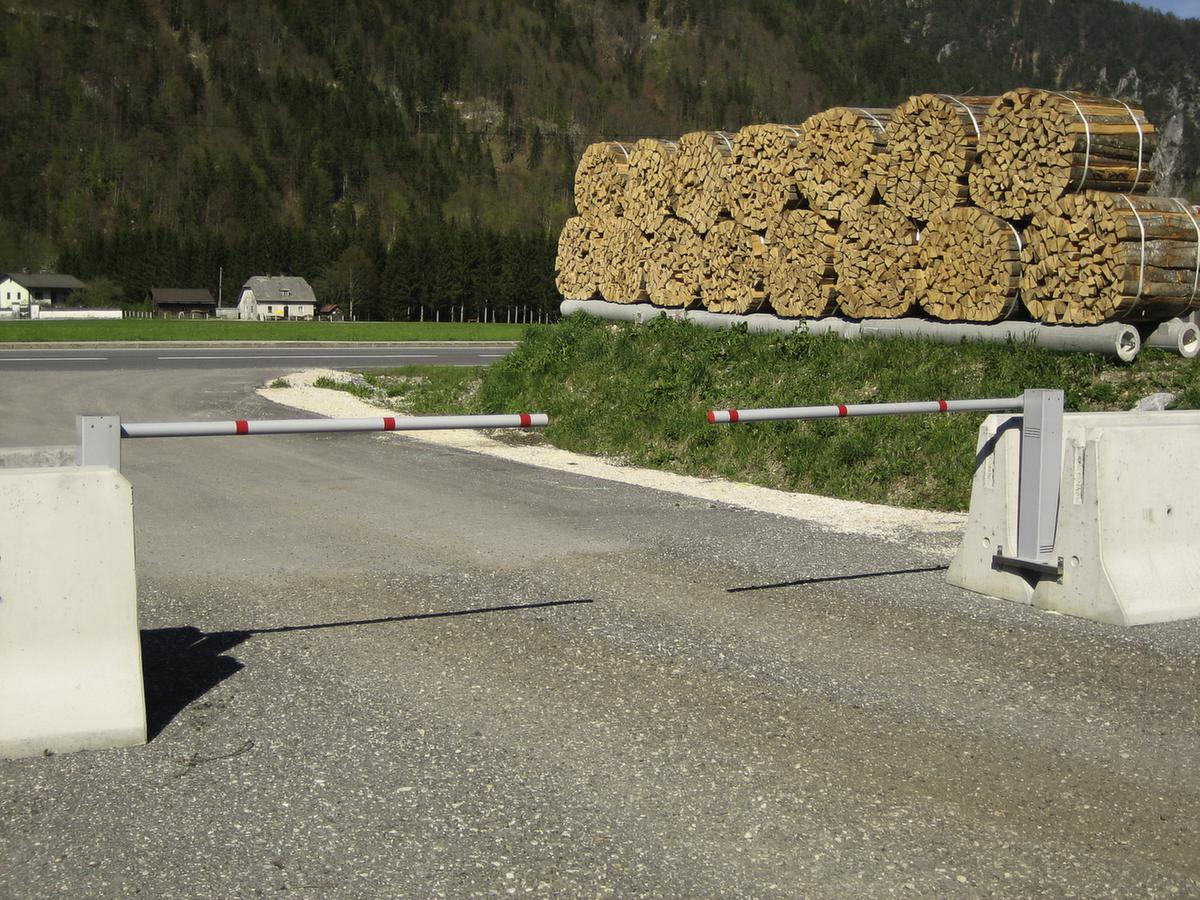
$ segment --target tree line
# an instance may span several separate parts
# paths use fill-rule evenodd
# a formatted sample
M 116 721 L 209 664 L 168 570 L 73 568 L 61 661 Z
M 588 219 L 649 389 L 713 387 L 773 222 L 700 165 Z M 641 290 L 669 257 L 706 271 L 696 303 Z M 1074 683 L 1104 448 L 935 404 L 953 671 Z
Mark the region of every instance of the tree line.
M 1114 0 L 1070 4 L 1048 0 L 866 0 L 606 0 L 588 5 L 561 0 L 408 0 L 246 0 L 114 0 L 100 4 L 61 0 L 53 4 L 9 3 L 0 13 L 0 268 L 50 269 L 109 279 L 109 289 L 139 303 L 155 283 L 216 285 L 216 272 L 224 268 L 226 291 L 250 274 L 286 271 L 320 282 L 326 297 L 353 296 L 376 316 L 437 315 L 470 285 L 490 291 L 485 303 L 544 297 L 553 260 L 553 235 L 572 211 L 571 177 L 582 148 L 594 140 L 678 135 L 697 128 L 734 130 L 749 122 L 796 122 L 832 104 L 891 105 L 920 90 L 987 93 L 1022 84 L 1142 95 L 1147 112 L 1164 127 L 1164 160 L 1173 160 L 1172 192 L 1200 184 L 1194 91 L 1199 26 Z M 403 304 L 385 289 L 403 282 L 417 291 Z
M 559 298 L 554 283 L 553 259 L 556 234 L 525 230 L 497 231 L 475 222 L 465 226 L 437 218 L 410 223 L 385 241 L 370 216 L 357 217 L 350 229 L 306 229 L 281 223 L 271 223 L 232 241 L 220 230 L 189 234 L 159 226 L 88 230 L 81 240 L 62 251 L 62 271 L 72 272 L 94 288 L 86 300 L 105 305 L 116 302 L 133 307 L 148 307 L 152 287 L 205 287 L 227 307 L 236 304 L 241 287 L 250 276 L 287 274 L 303 277 L 313 285 L 319 305 L 338 304 L 343 314 L 362 320 L 504 319 L 523 309 L 546 318 L 556 311 Z

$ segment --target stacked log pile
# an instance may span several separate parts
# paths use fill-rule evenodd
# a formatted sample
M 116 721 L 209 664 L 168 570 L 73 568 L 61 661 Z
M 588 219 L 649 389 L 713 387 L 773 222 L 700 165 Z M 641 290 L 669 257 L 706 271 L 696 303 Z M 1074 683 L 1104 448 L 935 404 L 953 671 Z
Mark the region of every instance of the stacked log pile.
M 809 205 L 831 220 L 841 220 L 843 212 L 870 202 L 877 190 L 879 155 L 886 146 L 886 127 L 892 113 L 892 109 L 877 109 L 837 107 L 809 117 L 802 125 L 804 139 L 800 149 L 799 190 Z
M 909 275 L 918 238 L 917 225 L 897 211 L 882 205 L 862 205 L 853 208 L 847 213 L 839 231 L 835 262 L 838 275 L 838 301 L 840 312 L 851 318 L 895 318 L 908 314 L 916 300 L 911 288 Z
M 585 149 L 576 170 L 574 182 L 574 199 L 579 215 L 585 218 L 596 219 L 622 215 L 624 211 L 624 202 L 632 145 L 616 141 L 593 143 Z
M 675 194 L 675 161 L 679 145 L 673 141 L 654 139 L 642 139 L 634 143 L 630 155 L 630 164 L 623 203 L 625 216 L 636 224 L 645 233 L 652 233 L 673 213 Z
M 642 231 L 631 221 L 624 217 L 613 217 L 602 221 L 601 251 L 600 255 L 603 265 L 598 281 L 599 292 L 608 301 L 618 303 L 632 303 L 647 298 L 645 286 L 646 255 L 648 243 Z
M 915 221 L 928 221 L 939 211 L 968 204 L 970 200 L 968 176 L 976 157 L 982 122 L 994 97 L 955 97 L 950 95 L 922 94 L 911 98 L 897 108 L 887 127 L 887 149 L 880 156 L 878 181 L 882 201 Z
M 746 126 L 734 135 L 727 171 L 729 207 L 733 220 L 757 232 L 769 229 L 785 210 L 799 203 L 798 183 L 803 163 L 801 158 L 802 134 L 798 126 L 768 124 Z
M 728 217 L 730 204 L 727 166 L 733 151 L 732 136 L 722 131 L 694 132 L 682 136 L 678 143 L 678 154 L 675 160 L 674 208 L 677 215 L 690 223 L 700 234 L 704 234 L 722 218 Z
M 555 264 L 557 289 L 564 298 L 581 300 L 591 298 L 598 292 L 601 273 L 605 263 L 601 257 L 601 233 L 594 223 L 590 223 L 581 216 L 567 218 L 559 238 Z
M 959 206 L 936 214 L 928 223 L 916 248 L 911 280 L 912 290 L 924 310 L 934 318 L 947 321 L 992 322 L 1010 318 L 1021 309 L 1019 297 L 1022 241 L 1018 230 L 1011 224 L 976 208 Z
M 1157 143 L 1157 131 L 1137 106 L 1089 95 L 1018 89 L 994 98 L 921 94 L 892 109 L 838 107 L 811 116 L 798 125 L 748 125 L 736 133 L 699 131 L 671 140 L 605 141 L 587 147 L 576 173 L 577 216 L 566 223 L 559 241 L 556 282 L 564 297 L 687 307 L 700 303 L 714 312 L 746 313 L 770 306 L 784 316 L 875 318 L 920 314 L 945 321 L 990 322 L 1026 315 L 1056 325 L 1160 321 L 1200 307 L 1200 222 L 1184 201 L 1143 196 L 1154 176 L 1149 163 Z
M 1161 321 L 1200 307 L 1200 222 L 1186 202 L 1176 199 L 1089 192 L 1064 196 L 1035 217 L 1027 233 L 1026 266 L 1021 289 L 1030 312 L 1041 321 L 1085 326 L 1110 321 Z
M 655 305 L 667 307 L 690 307 L 699 303 L 701 278 L 704 264 L 702 240 L 689 223 L 674 217 L 665 220 L 662 225 L 649 236 L 646 265 L 646 288 L 650 301 Z
M 1004 219 L 1025 220 L 1067 195 L 1089 189 L 1135 193 L 1148 191 L 1154 175 L 1149 162 L 1157 146 L 1157 132 L 1142 110 L 1119 101 L 1082 94 L 1020 89 L 1001 94 L 989 108 L 979 147 L 979 161 L 970 174 L 970 193 L 975 204 Z
M 701 296 L 707 309 L 716 312 L 743 314 L 756 311 L 765 303 L 764 279 L 766 274 L 767 256 L 763 238 L 753 231 L 727 218 L 715 224 L 703 238 L 704 265 L 701 280 Z
M 784 316 L 819 317 L 833 314 L 837 307 L 835 257 L 838 244 L 837 233 L 824 217 L 812 210 L 796 209 L 782 212 L 771 224 L 766 233 L 766 243 L 769 256 L 765 281 L 766 292 L 775 311 Z

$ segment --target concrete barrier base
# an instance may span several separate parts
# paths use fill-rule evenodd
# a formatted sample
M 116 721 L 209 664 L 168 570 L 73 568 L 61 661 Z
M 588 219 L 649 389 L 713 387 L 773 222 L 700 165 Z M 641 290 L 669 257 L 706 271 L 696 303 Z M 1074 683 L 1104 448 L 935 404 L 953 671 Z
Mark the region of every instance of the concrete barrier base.
M 1190 474 L 1200 453 L 1200 411 L 1078 414 L 1064 415 L 1062 476 L 1053 559 L 1062 561 L 1062 578 L 994 568 L 993 557 L 1002 546 L 1007 554 L 1016 547 L 1017 480 L 1021 417 L 990 415 L 980 430 L 969 517 L 960 547 L 946 580 L 965 589 L 1079 617 L 1123 625 L 1147 624 L 1200 616 L 1200 493 L 1190 483 Z
M 137 626 L 132 493 L 130 483 L 117 471 L 106 467 L 0 469 L 0 756 L 9 758 L 92 749 L 133 746 L 147 741 L 139 630 Z

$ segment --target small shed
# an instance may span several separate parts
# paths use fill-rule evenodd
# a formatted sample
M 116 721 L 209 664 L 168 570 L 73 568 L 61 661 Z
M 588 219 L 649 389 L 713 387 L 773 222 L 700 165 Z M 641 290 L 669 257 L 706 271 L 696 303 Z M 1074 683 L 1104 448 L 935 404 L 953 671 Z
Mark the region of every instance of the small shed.
M 202 314 L 210 317 L 215 314 L 216 303 L 209 290 L 202 288 L 151 288 L 152 308 L 155 314 L 178 315 Z

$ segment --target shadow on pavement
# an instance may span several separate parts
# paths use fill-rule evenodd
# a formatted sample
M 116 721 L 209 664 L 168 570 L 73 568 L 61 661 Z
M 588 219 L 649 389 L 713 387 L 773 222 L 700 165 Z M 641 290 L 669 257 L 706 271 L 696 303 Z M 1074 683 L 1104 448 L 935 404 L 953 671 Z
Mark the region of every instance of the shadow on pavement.
M 206 633 L 193 626 L 142 630 L 141 642 L 147 721 L 148 741 L 157 736 L 175 716 L 214 687 L 243 668 L 243 663 L 225 654 L 255 635 L 271 634 L 396 623 L 494 613 L 531 610 L 592 603 L 593 599 L 569 599 L 377 618 Z
M 252 634 L 248 631 L 203 632 L 193 626 L 145 630 L 141 631 L 141 643 L 147 722 L 147 738 L 152 741 L 180 711 L 221 682 L 244 667 L 235 657 L 222 655 L 242 643 Z
M 948 565 L 931 566 L 915 568 L 829 576 L 822 576 L 768 584 L 728 588 L 727 593 L 734 593 L 799 586 L 831 582 L 837 582 L 911 574 L 935 572 L 948 570 Z
M 302 625 L 284 626 L 249 630 L 243 633 L 247 635 L 283 633 L 287 632 L 404 622 L 502 612 L 533 610 L 544 608 L 593 603 L 593 599 L 570 599 L 469 609 L 388 617 Z

